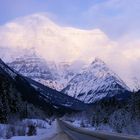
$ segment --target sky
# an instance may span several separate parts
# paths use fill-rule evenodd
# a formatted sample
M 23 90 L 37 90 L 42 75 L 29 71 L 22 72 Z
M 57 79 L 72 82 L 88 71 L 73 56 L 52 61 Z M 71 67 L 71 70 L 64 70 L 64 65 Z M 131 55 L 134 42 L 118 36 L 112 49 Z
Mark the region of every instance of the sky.
M 0 0 L 0 23 L 1 25 L 13 19 L 35 13 L 43 12 L 47 12 L 50 18 L 52 19 L 59 24 L 65 26 L 71 26 L 79 28 L 90 29 L 95 28 L 99 28 L 105 32 L 109 37 L 113 39 L 117 39 L 121 37 L 125 34 L 134 34 L 139 37 L 140 33 L 140 27 L 139 29 L 140 21 L 140 0 Z
M 54 41 L 47 42 L 43 31 L 41 30 L 35 34 L 39 34 L 39 39 L 41 38 L 42 42 L 45 42 L 49 53 L 48 55 L 51 55 L 57 59 L 56 56 L 65 56 L 64 59 L 68 59 L 67 56 L 74 58 L 74 54 L 77 58 L 77 54 L 80 58 L 83 56 L 87 57 L 91 57 L 96 55 L 104 59 L 121 78 L 129 80 L 136 76 L 140 82 L 140 26 L 140 0 L 0 0 L 0 24 L 2 28 L 7 23 L 17 18 L 30 15 L 37 13 L 47 13 L 48 18 L 52 20 L 56 25 L 59 25 L 62 32 L 61 36 L 57 36 L 57 43 L 54 43 Z M 4 30 L 0 31 L 0 43 L 19 44 L 23 41 L 24 46 L 25 42 L 29 45 L 28 41 L 32 44 L 32 36 L 34 36 L 34 31 L 30 30 L 29 32 L 28 28 L 20 28 L 16 24 L 11 24 Z M 84 31 L 87 35 L 88 31 L 87 30 L 95 32 L 94 29 L 100 30 L 101 34 L 101 41 L 93 40 L 97 37 L 93 36 L 88 37 L 88 34 L 84 39 L 81 34 L 81 30 L 79 37 L 67 36 L 71 31 L 67 30 L 66 32 L 64 27 L 74 27 L 73 31 L 77 31 L 77 29 L 84 29 Z M 54 33 L 55 33 L 55 29 L 51 29 Z M 73 52 L 72 54 L 68 54 L 68 52 Z M 42 24 L 37 26 L 42 27 Z M 51 36 L 52 41 L 54 36 Z M 74 49 L 78 46 L 77 50 Z M 31 36 L 31 40 L 29 39 Z M 43 46 L 42 44 L 39 46 Z M 64 41 L 62 40 L 67 39 Z M 5 33 L 2 32 L 5 31 Z

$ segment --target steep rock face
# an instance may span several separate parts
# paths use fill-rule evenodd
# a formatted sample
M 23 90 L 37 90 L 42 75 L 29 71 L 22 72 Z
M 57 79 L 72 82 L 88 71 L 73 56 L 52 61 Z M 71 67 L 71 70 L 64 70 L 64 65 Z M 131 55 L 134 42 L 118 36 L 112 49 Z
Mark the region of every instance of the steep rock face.
M 122 94 L 122 97 L 125 96 L 125 92 L 129 90 L 129 89 L 125 84 L 115 73 L 111 71 L 108 67 L 103 61 L 99 59 L 95 59 L 89 66 L 81 71 L 81 72 L 74 76 L 72 80 L 68 83 L 67 87 L 62 90 L 65 94 L 69 95 L 87 103 L 92 103 L 106 97 L 110 97 Z
M 49 87 L 58 91 L 61 91 L 71 79 L 74 75 L 75 73 L 73 72 L 75 71 L 70 68 L 71 66 L 70 64 L 66 62 L 62 62 L 57 64 L 54 62 L 48 62 L 42 58 L 36 55 L 36 54 L 32 49 L 28 50 L 31 51 L 30 53 L 28 52 L 22 56 L 18 58 L 17 58 L 12 62 L 8 63 L 8 65 L 19 73 L 34 80 L 43 84 L 44 85 L 49 86 Z
M 18 57 L 13 61 L 9 63 L 8 64 L 8 65 L 19 73 L 22 74 L 22 75 L 30 78 L 41 83 L 54 89 L 58 89 L 60 88 L 58 87 L 62 85 L 57 85 L 59 84 L 54 80 L 56 79 L 54 74 L 50 68 L 48 66 L 46 61 L 42 58 L 37 56 L 34 50 L 32 49 L 31 49 L 21 52 L 23 53 L 21 57 Z
M 23 55 L 23 57 L 22 58 L 18 58 L 14 61 L 12 61 L 14 62 L 7 64 L 18 72 L 25 76 L 29 76 L 27 77 L 35 79 L 53 80 L 54 78 L 48 66 L 47 65 L 45 60 L 40 58 L 35 55 L 37 54 L 33 54 L 29 55 Z

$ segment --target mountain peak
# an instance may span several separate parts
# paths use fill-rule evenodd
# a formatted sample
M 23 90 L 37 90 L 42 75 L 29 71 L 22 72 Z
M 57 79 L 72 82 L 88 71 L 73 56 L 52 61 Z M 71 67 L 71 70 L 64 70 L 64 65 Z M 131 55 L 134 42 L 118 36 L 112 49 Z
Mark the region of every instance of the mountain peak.
M 121 79 L 112 71 L 109 68 L 101 59 L 97 58 L 89 65 L 89 66 L 79 73 L 74 76 L 72 80 L 68 83 L 66 88 L 63 89 L 63 92 L 82 101 L 83 101 L 86 103 L 92 103 L 97 101 L 103 98 L 115 96 L 117 96 L 121 94 L 125 96 L 127 96 L 125 91 L 129 91 L 129 89 Z
M 93 65 L 98 63 L 99 64 L 103 64 L 104 66 L 105 62 L 104 61 L 97 57 L 95 59 L 91 64 Z

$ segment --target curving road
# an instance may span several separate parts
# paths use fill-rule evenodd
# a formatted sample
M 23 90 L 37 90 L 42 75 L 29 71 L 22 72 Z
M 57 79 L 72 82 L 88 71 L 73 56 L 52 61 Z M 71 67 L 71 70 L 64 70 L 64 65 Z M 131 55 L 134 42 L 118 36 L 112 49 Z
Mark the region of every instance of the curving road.
M 108 133 L 96 131 L 91 131 L 86 129 L 80 128 L 78 128 L 72 125 L 61 120 L 57 120 L 58 125 L 59 129 L 58 128 L 58 133 L 57 133 L 53 136 L 50 138 L 45 140 L 140 140 L 140 137 L 131 136 L 127 135 L 125 135 L 114 133 Z

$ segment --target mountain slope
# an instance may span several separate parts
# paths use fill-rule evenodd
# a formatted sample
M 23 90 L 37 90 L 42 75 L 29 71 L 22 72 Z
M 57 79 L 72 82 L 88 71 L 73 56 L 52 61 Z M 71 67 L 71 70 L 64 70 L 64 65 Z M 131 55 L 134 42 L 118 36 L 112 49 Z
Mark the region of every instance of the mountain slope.
M 127 92 L 129 95 L 129 89 L 125 84 L 115 73 L 111 71 L 108 67 L 103 61 L 99 59 L 95 59 L 95 61 L 88 67 L 84 69 L 79 73 L 75 76 L 73 78 L 68 84 L 67 87 L 62 90 L 65 94 L 69 95 L 87 103 L 92 103 L 106 97 L 110 97 L 118 95 L 121 97 L 127 96 Z
M 9 63 L 7 63 L 8 65 L 9 66 L 15 70 L 19 73 L 36 81 L 42 83 L 42 84 L 54 89 L 58 91 L 61 91 L 71 79 L 75 74 L 74 70 L 71 68 L 71 64 L 70 64 L 66 62 L 57 63 L 53 62 L 47 61 L 39 56 L 38 57 L 36 53 L 33 49 L 29 49 L 24 52 L 23 53 L 21 57 L 18 57 L 13 61 Z
M 32 55 L 23 55 L 23 57 L 22 58 L 18 58 L 14 61 L 13 62 L 8 64 L 8 65 L 17 71 L 25 76 L 29 76 L 29 78 L 40 79 L 49 80 L 53 80 L 54 78 L 50 70 L 47 65 L 45 60 L 38 57 L 34 54 L 30 54 Z
M 28 118 L 45 118 L 46 114 L 48 115 L 47 113 L 43 112 L 40 108 L 38 104 L 37 103 L 34 107 L 33 102 L 29 102 L 30 97 L 31 98 L 30 94 L 28 94 L 28 98 L 25 98 L 25 95 L 26 91 L 25 91 L 27 88 L 22 91 L 24 92 L 20 92 L 20 90 L 18 90 L 18 87 L 16 83 L 17 82 L 16 80 L 17 74 L 8 67 L 0 60 L 0 122 L 3 123 L 12 122 L 19 119 Z M 35 93 L 31 93 L 33 97 L 34 94 Z M 31 92 L 31 90 L 27 90 L 30 91 L 28 92 L 27 93 Z
M 111 71 L 108 67 L 102 60 L 98 59 L 97 59 L 89 66 L 87 66 L 81 70 L 79 74 L 79 69 L 75 71 L 72 67 L 72 64 L 66 63 L 62 63 L 48 62 L 34 54 L 31 54 L 27 55 L 27 53 L 21 57 L 10 63 L 8 63 L 8 65 L 16 70 L 23 75 L 28 77 L 34 80 L 50 87 L 58 91 L 61 91 L 75 98 L 85 102 L 88 103 L 92 103 L 105 97 L 110 97 L 118 95 L 119 97 L 126 96 L 128 95 L 122 93 L 126 93 L 129 89 L 125 84 L 115 73 Z M 34 50 L 30 50 L 31 53 Z
M 63 113 L 69 111 L 77 110 L 78 111 L 85 109 L 86 109 L 86 105 L 83 103 L 69 96 L 63 94 L 45 86 L 39 83 L 34 81 L 29 78 L 24 77 L 20 75 L 9 67 L 1 60 L 0 61 L 0 74 L 3 76 L 8 78 L 15 87 L 15 88 L 20 94 L 22 98 L 22 100 L 27 101 L 27 102 L 32 104 L 37 107 L 38 107 L 46 112 L 46 114 L 52 115 L 52 114 L 63 111 L 61 112 Z

